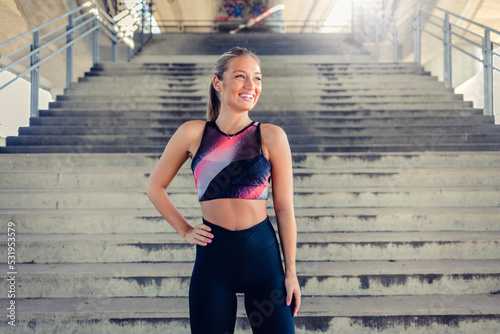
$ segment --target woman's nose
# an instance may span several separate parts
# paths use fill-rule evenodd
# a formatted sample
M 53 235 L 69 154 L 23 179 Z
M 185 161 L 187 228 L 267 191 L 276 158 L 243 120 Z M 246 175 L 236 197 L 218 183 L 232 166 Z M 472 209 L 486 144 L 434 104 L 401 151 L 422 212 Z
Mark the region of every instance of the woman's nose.
M 247 78 L 244 83 L 244 88 L 247 89 L 253 89 L 255 85 L 252 78 Z

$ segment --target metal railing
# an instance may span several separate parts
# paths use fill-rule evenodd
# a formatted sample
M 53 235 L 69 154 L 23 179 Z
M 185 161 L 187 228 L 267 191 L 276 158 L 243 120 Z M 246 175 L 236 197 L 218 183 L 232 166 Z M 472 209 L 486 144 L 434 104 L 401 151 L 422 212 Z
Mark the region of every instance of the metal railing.
M 186 32 L 199 32 L 201 33 L 226 32 L 247 22 L 243 20 L 217 21 L 211 20 L 158 20 L 157 23 L 159 28 L 164 32 L 177 32 L 181 33 Z M 271 32 L 298 33 L 307 32 L 316 33 L 326 28 L 334 29 L 349 33 L 351 32 L 351 27 L 343 25 L 328 25 L 322 20 L 282 20 L 266 19 L 265 24 L 259 25 L 255 25 L 249 29 L 256 31 L 262 30 L 273 31 Z
M 145 2 L 123 12 L 112 18 L 94 1 L 88 1 L 82 5 L 50 21 L 0 44 L 0 50 L 32 35 L 32 41 L 0 57 L 0 63 L 11 62 L 0 70 L 0 74 L 11 69 L 25 61 L 29 60 L 28 68 L 0 87 L 0 91 L 18 79 L 30 74 L 31 91 L 30 100 L 30 117 L 38 117 L 39 109 L 40 67 L 49 60 L 61 52 L 66 50 L 66 88 L 70 88 L 73 81 L 74 53 L 74 44 L 88 36 L 92 38 L 92 57 L 94 66 L 100 62 L 99 32 L 104 33 L 111 41 L 111 59 L 114 63 L 117 59 L 117 45 L 122 42 L 128 47 L 128 61 L 132 57 L 136 47 L 134 41 L 134 33 L 140 29 L 141 37 L 141 48 L 146 42 L 146 35 L 151 35 L 151 27 L 147 25 L 146 13 L 149 9 Z M 53 29 L 42 35 L 42 31 L 50 28 Z M 29 48 L 29 52 L 21 55 L 21 52 Z M 61 41 L 65 42 L 62 46 L 55 44 Z M 49 52 L 42 57 L 42 51 Z M 56 28 L 52 28 L 54 24 L 59 26 Z M 61 19 L 67 21 L 61 23 Z M 11 61 L 12 57 L 16 58 Z
M 398 63 L 400 50 L 410 32 L 413 32 L 413 56 L 416 63 L 421 64 L 422 40 L 422 34 L 426 34 L 442 42 L 443 48 L 443 77 L 447 87 L 452 87 L 453 68 L 452 63 L 452 50 L 454 49 L 481 63 L 483 68 L 484 110 L 484 115 L 494 115 L 494 82 L 493 77 L 494 71 L 500 72 L 500 68 L 494 65 L 495 56 L 500 58 L 500 54 L 494 50 L 500 47 L 500 43 L 491 40 L 493 35 L 500 39 L 500 31 L 488 27 L 424 1 L 419 1 L 409 10 L 398 18 L 379 10 L 374 17 L 375 30 L 374 39 L 376 57 L 380 58 L 380 45 L 384 40 L 392 43 L 392 60 Z M 467 46 L 480 49 L 482 57 L 478 56 L 467 50 Z

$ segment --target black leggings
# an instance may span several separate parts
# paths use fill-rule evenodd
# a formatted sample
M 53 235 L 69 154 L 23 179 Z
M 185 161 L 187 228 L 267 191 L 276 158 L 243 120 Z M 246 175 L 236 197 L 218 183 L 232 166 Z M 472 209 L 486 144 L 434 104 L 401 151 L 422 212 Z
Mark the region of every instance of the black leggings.
M 279 247 L 274 229 L 267 217 L 266 220 L 246 230 L 231 231 L 204 220 L 204 224 L 209 225 L 214 236 L 213 241 L 206 246 L 197 246 L 196 259 L 190 283 L 189 302 L 191 333 L 196 334 L 230 334 L 234 332 L 236 317 L 237 304 L 236 293 L 245 293 L 245 307 L 250 324 L 254 333 L 290 334 L 295 332 L 291 306 L 286 306 L 286 290 L 284 284 L 284 276 Z

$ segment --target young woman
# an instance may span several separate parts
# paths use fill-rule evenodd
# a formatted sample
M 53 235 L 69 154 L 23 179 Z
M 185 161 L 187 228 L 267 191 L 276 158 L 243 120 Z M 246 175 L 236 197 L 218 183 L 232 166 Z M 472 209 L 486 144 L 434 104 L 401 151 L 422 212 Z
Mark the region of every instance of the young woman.
M 297 232 L 293 204 L 293 182 L 291 153 L 285 132 L 278 126 L 256 122 L 250 119 L 249 112 L 256 104 L 262 89 L 260 63 L 255 54 L 244 48 L 235 47 L 223 54 L 217 62 L 209 91 L 208 121 L 189 121 L 181 125 L 169 141 L 160 159 L 154 168 L 148 181 L 147 195 L 160 213 L 187 242 L 197 245 L 196 258 L 189 289 L 189 305 L 191 329 L 192 333 L 214 334 L 233 333 L 236 319 L 236 293 L 244 293 L 246 312 L 254 333 L 294 333 L 294 319 L 300 306 L 301 296 L 295 265 Z M 193 227 L 183 217 L 165 191 L 179 169 L 188 158 L 192 158 L 192 167 L 203 217 L 202 223 Z M 279 246 L 274 229 L 267 215 L 267 200 L 271 177 L 273 201 L 285 266 L 283 271 Z

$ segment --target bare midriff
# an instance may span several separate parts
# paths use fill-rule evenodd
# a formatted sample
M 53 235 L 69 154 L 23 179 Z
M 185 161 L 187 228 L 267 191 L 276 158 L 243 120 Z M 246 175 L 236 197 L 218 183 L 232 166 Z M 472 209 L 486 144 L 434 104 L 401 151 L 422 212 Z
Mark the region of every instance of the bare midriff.
M 229 230 L 241 230 L 250 228 L 258 224 L 267 218 L 267 200 L 255 200 L 228 198 L 223 198 L 200 202 L 203 218 L 211 223 L 215 224 Z

